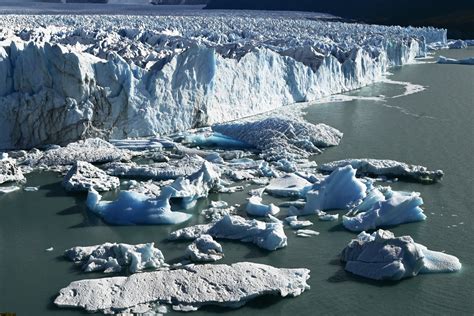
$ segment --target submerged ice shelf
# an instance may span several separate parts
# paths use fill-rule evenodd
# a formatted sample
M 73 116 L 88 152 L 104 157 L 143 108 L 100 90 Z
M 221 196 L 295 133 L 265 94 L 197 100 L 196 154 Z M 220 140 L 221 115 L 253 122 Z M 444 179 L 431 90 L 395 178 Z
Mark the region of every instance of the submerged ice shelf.
M 108 139 L 117 139 L 170 133 L 200 126 L 223 122 L 268 111 L 291 103 L 314 100 L 324 96 L 358 88 L 382 79 L 383 75 L 389 67 L 413 62 L 416 56 L 425 56 L 428 42 L 446 42 L 446 30 L 427 28 L 407 28 L 320 21 L 310 19 L 303 14 L 278 17 L 234 12 L 227 15 L 167 15 L 151 17 L 141 16 L 105 16 L 98 19 L 93 16 L 3 16 L 0 22 L 0 81 L 5 83 L 0 87 L 0 149 L 27 148 L 48 144 L 65 144 L 82 138 L 96 136 Z

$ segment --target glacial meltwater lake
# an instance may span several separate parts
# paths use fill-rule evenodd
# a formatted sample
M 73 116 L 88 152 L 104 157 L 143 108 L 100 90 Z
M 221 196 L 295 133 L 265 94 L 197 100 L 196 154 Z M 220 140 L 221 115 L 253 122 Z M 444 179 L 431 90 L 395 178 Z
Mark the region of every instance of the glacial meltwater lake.
M 268 264 L 278 267 L 307 268 L 311 269 L 310 290 L 295 298 L 262 297 L 236 310 L 214 307 L 202 309 L 192 314 L 196 316 L 217 314 L 236 315 L 403 315 L 474 315 L 474 225 L 473 216 L 474 194 L 474 66 L 421 63 L 391 70 L 390 80 L 408 82 L 426 87 L 422 92 L 403 95 L 407 86 L 390 83 L 381 83 L 347 94 L 356 98 L 350 101 L 314 104 L 305 109 L 307 120 L 314 123 L 322 122 L 338 128 L 345 134 L 340 146 L 329 149 L 313 159 L 319 163 L 348 158 L 387 158 L 444 170 L 445 176 L 442 182 L 434 185 L 400 182 L 390 184 L 396 189 L 419 191 L 423 200 L 427 221 L 401 225 L 390 229 L 397 235 L 411 235 L 415 241 L 437 251 L 445 251 L 459 258 L 463 265 L 460 273 L 423 275 L 397 282 L 372 282 L 346 273 L 338 260 L 338 254 L 356 234 L 346 231 L 338 222 L 319 222 L 316 216 L 308 216 L 321 235 L 310 238 L 298 238 L 290 228 L 284 228 L 288 238 L 288 247 L 272 252 L 264 251 L 251 244 L 221 241 L 226 255 L 222 263 L 249 261 Z M 85 313 L 79 310 L 56 308 L 52 303 L 59 290 L 77 279 L 104 277 L 98 273 L 86 274 L 79 271 L 73 264 L 62 259 L 63 250 L 78 245 L 92 245 L 107 242 L 143 243 L 154 241 L 169 263 L 180 261 L 188 242 L 166 242 L 167 235 L 175 229 L 204 221 L 197 213 L 211 201 L 220 199 L 244 205 L 248 190 L 231 195 L 212 195 L 191 211 L 196 214 L 190 222 L 179 226 L 138 226 L 126 227 L 108 226 L 85 208 L 85 195 L 67 194 L 60 184 L 62 179 L 59 175 L 47 172 L 29 174 L 27 186 L 41 186 L 38 192 L 18 191 L 0 196 L 0 312 L 15 312 L 19 315 L 79 315 Z M 437 51 L 435 55 L 459 58 L 474 56 L 474 49 Z M 278 217 L 286 217 L 285 208 Z M 363 97 L 379 97 L 369 101 Z M 53 252 L 44 250 L 54 246 Z M 266 200 L 278 200 L 265 196 Z

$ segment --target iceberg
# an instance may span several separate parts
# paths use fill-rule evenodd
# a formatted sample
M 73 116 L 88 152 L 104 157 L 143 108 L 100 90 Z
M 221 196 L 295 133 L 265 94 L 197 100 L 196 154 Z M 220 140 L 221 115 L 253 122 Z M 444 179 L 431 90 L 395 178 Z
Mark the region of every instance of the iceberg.
M 445 29 L 420 28 L 317 21 L 308 13 L 288 13 L 275 16 L 244 12 L 218 13 L 190 11 L 185 14 L 165 11 L 155 16 L 105 16 L 99 20 L 87 15 L 7 15 L 0 22 L 0 82 L 4 83 L 0 89 L 0 149 L 32 148 L 53 143 L 62 145 L 90 137 L 119 140 L 129 138 L 163 135 L 198 127 L 211 125 L 263 113 L 285 105 L 315 100 L 325 96 L 359 88 L 381 80 L 390 67 L 403 65 L 425 56 L 430 42 L 447 43 Z
M 295 233 L 296 236 L 299 237 L 303 237 L 307 238 L 309 237 L 318 236 L 320 233 L 316 231 L 307 229 L 298 229 Z
M 443 56 L 439 56 L 437 63 L 440 64 L 453 64 L 470 65 L 474 65 L 474 57 L 467 58 L 463 59 L 459 59 L 449 58 Z
M 1 184 L 9 182 L 26 183 L 26 179 L 22 172 L 20 168 L 18 168 L 15 160 L 7 157 L 0 159 L 0 184 Z
M 186 255 L 191 261 L 196 262 L 212 262 L 217 261 L 223 258 L 224 254 L 223 253 L 222 246 L 218 243 L 209 235 L 204 234 L 199 237 L 191 244 L 187 247 L 186 251 Z
M 285 218 L 285 220 L 292 229 L 298 229 L 310 226 L 314 225 L 313 224 L 312 222 L 307 220 L 301 221 L 297 219 L 297 216 L 289 216 Z
M 342 138 L 343 134 L 336 129 L 324 124 L 315 125 L 298 119 L 275 117 L 266 118 L 252 121 L 248 120 L 212 125 L 214 131 L 258 149 L 261 151 L 261 156 L 268 161 L 278 161 L 283 159 L 291 161 L 300 158 L 306 158 L 310 155 L 320 153 L 319 147 L 337 146 Z
M 461 270 L 461 264 L 456 257 L 441 252 L 431 251 L 424 246 L 415 242 L 410 236 L 395 237 L 393 233 L 389 231 L 379 229 L 379 230 L 371 234 L 364 232 L 360 233 L 357 238 L 352 240 L 341 253 L 341 261 L 345 263 L 345 270 L 354 274 L 367 278 L 378 280 L 399 280 L 427 273 L 455 272 Z
M 261 264 L 245 262 L 241 262 L 230 265 L 203 264 L 205 265 L 186 266 L 182 269 L 134 274 L 128 277 L 118 277 L 83 280 L 72 282 L 66 287 L 60 290 L 54 302 L 58 307 L 71 307 L 82 308 L 89 312 L 118 313 L 138 312 L 143 313 L 151 311 L 159 304 L 171 304 L 174 310 L 191 311 L 196 310 L 203 306 L 210 305 L 224 306 L 234 308 L 240 307 L 250 300 L 258 296 L 271 294 L 286 297 L 298 296 L 310 288 L 307 283 L 310 271 L 306 269 L 283 269 Z
M 338 168 L 350 165 L 357 170 L 357 175 L 382 176 L 393 178 L 404 178 L 423 183 L 432 183 L 440 181 L 444 174 L 442 170 L 437 170 L 429 171 L 426 167 L 417 165 L 412 165 L 392 160 L 368 159 L 347 159 L 326 163 L 318 166 L 318 169 L 323 172 L 331 172 Z
M 274 196 L 283 197 L 304 197 L 309 190 L 311 190 L 313 184 L 305 179 L 295 174 L 291 173 L 271 180 L 268 186 L 265 187 L 265 191 Z
M 82 247 L 75 247 L 68 249 L 64 252 L 64 256 L 69 260 L 80 266 L 84 272 L 89 272 L 102 271 L 105 273 L 115 273 L 127 269 L 130 273 L 135 273 L 150 269 L 154 270 L 167 268 L 164 257 L 160 250 L 154 247 L 154 243 L 132 245 L 120 243 L 105 243 L 101 245 Z
M 176 224 L 184 222 L 191 218 L 191 214 L 171 210 L 170 199 L 180 199 L 183 207 L 186 208 L 192 207 L 197 200 L 207 196 L 211 190 L 217 190 L 221 186 L 219 173 L 211 163 L 205 161 L 202 165 L 200 170 L 185 178 L 179 178 L 169 185 L 163 187 L 159 196 L 155 197 L 133 191 L 121 191 L 115 201 L 101 201 L 102 198 L 98 192 L 92 188 L 89 191 L 87 199 L 87 205 L 89 209 L 100 216 L 108 223 L 116 225 L 134 225 L 157 224 Z
M 161 163 L 143 164 L 138 164 L 134 162 L 125 163 L 121 162 L 108 163 L 105 167 L 108 174 L 119 177 L 144 179 L 155 180 L 163 180 L 176 179 L 180 177 L 188 176 L 198 171 L 202 166 L 204 160 L 198 156 L 189 156 L 187 155 L 181 159 Z
M 171 240 L 188 239 L 195 239 L 204 234 L 207 234 L 215 238 L 239 240 L 243 242 L 251 242 L 264 249 L 269 250 L 275 250 L 287 246 L 287 238 L 283 229 L 283 225 L 280 221 L 276 221 L 267 223 L 262 221 L 254 220 L 248 220 L 236 215 L 226 215 L 217 221 L 209 224 L 197 225 L 188 227 L 172 232 L 169 237 Z
M 357 232 L 365 231 L 375 229 L 379 227 L 400 225 L 399 224 L 426 220 L 426 216 L 420 206 L 424 203 L 418 192 L 413 192 L 393 191 L 390 187 L 382 188 L 383 199 L 380 194 L 379 189 L 375 188 L 373 193 L 369 194 L 367 202 L 363 202 L 354 210 L 363 211 L 352 217 L 348 216 L 343 216 L 343 225 L 346 229 Z
M 73 165 L 78 161 L 81 161 L 98 164 L 119 161 L 129 161 L 133 156 L 126 150 L 122 150 L 117 148 L 113 145 L 106 141 L 98 138 L 91 138 L 71 143 L 64 147 L 56 146 L 51 146 L 47 151 L 34 151 L 26 155 L 23 164 L 33 167 L 49 167 Z
M 280 212 L 280 211 L 279 207 L 278 207 L 273 204 L 271 204 L 267 205 L 262 203 L 262 198 L 258 196 L 253 196 L 249 198 L 246 208 L 246 212 L 250 215 L 263 217 L 269 215 L 275 215 Z
M 99 193 L 92 188 L 89 190 L 87 198 L 87 208 L 99 216 L 106 222 L 113 225 L 148 225 L 171 224 L 177 224 L 182 223 L 190 219 L 193 215 L 185 213 L 171 210 L 169 197 L 150 198 L 149 196 L 131 191 L 121 191 L 115 201 L 101 201 L 102 198 Z
M 109 176 L 102 170 L 89 163 L 81 161 L 77 161 L 71 168 L 66 175 L 62 183 L 67 191 L 88 191 L 92 188 L 97 191 L 101 192 L 113 190 L 119 188 L 120 182 L 118 178 Z
M 316 214 L 326 210 L 344 210 L 349 209 L 360 203 L 360 201 L 366 197 L 367 185 L 360 180 L 356 178 L 356 170 L 350 165 L 349 165 L 335 169 L 329 176 L 319 183 L 314 184 L 313 190 L 307 192 L 306 197 L 306 204 L 300 215 L 312 214 Z

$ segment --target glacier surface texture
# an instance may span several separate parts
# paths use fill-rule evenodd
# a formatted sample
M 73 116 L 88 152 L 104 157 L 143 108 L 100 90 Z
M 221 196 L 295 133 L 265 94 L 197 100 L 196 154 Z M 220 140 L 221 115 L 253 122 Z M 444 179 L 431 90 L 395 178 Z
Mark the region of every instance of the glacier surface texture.
M 316 100 L 323 96 L 355 89 L 380 80 L 388 68 L 413 62 L 415 58 L 425 56 L 429 43 L 438 42 L 446 43 L 446 30 L 429 28 L 406 28 L 319 21 L 310 13 L 274 13 L 266 17 L 257 13 L 218 12 L 205 14 L 189 10 L 182 13 L 166 13 L 156 16 L 112 16 L 38 15 L 3 15 L 0 24 L 0 149 L 30 148 L 47 144 L 64 144 L 89 137 L 117 139 L 165 134 L 200 126 L 210 125 L 261 113 L 292 103 Z

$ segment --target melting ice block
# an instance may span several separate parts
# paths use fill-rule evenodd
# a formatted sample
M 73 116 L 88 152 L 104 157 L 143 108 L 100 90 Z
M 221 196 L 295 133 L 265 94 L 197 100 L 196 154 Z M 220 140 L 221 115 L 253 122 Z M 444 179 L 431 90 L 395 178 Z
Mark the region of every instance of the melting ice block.
M 431 183 L 440 181 L 444 174 L 442 170 L 429 171 L 426 167 L 417 165 L 412 165 L 392 160 L 368 159 L 346 159 L 344 160 L 336 161 L 320 165 L 318 169 L 324 172 L 331 172 L 338 168 L 350 165 L 357 170 L 357 175 L 370 175 L 391 177 L 400 178 L 406 178 L 415 181 L 426 183 Z
M 136 311 L 143 313 L 153 310 L 159 304 L 172 304 L 174 310 L 192 311 L 206 305 L 224 306 L 234 308 L 242 306 L 248 301 L 258 296 L 271 294 L 286 297 L 297 296 L 310 288 L 307 283 L 310 271 L 306 269 L 281 269 L 266 265 L 246 262 L 242 262 L 229 265 L 219 265 L 211 264 L 188 266 L 182 269 L 167 271 L 159 271 L 134 274 L 128 277 L 117 277 L 75 281 L 71 283 L 60 291 L 54 302 L 58 307 L 79 307 L 91 312 L 118 313 L 126 313 Z
M 440 252 L 428 250 L 425 246 L 415 243 L 410 236 L 396 237 L 392 232 L 379 229 L 370 235 L 364 232 L 360 233 L 357 238 L 352 240 L 345 249 L 341 252 L 341 259 L 345 264 L 345 269 L 350 272 L 360 276 L 377 280 L 400 280 L 404 278 L 413 277 L 421 273 L 455 272 L 461 270 L 461 264 L 457 257 Z
M 109 176 L 102 170 L 89 163 L 81 161 L 77 161 L 71 168 L 66 175 L 62 183 L 67 191 L 87 191 L 91 188 L 97 191 L 108 191 L 116 189 L 120 186 L 120 182 L 117 177 Z
M 420 206 L 424 203 L 418 192 L 412 192 L 394 191 L 387 187 L 385 188 L 375 188 L 361 204 L 354 210 L 363 211 L 352 217 L 343 216 L 343 226 L 349 230 L 358 232 L 366 230 L 371 230 L 380 227 L 398 225 L 404 223 L 426 220 L 426 216 Z
M 191 244 L 187 247 L 186 251 L 186 255 L 191 261 L 196 262 L 211 262 L 221 260 L 224 256 L 222 246 L 218 243 L 209 235 L 204 234 L 199 237 Z
M 151 198 L 146 195 L 130 191 L 120 191 L 118 198 L 114 201 L 101 201 L 101 197 L 99 193 L 93 189 L 88 192 L 87 205 L 89 209 L 104 219 L 105 222 L 114 225 L 141 225 L 178 224 L 187 221 L 193 215 L 181 212 L 173 211 L 172 212 L 169 197 L 165 197 Z
M 336 129 L 324 124 L 315 125 L 301 120 L 277 117 L 271 117 L 254 121 L 239 121 L 215 125 L 211 128 L 219 133 L 249 145 L 260 150 L 263 158 L 270 161 L 277 161 L 283 159 L 291 161 L 297 158 L 306 158 L 312 154 L 320 153 L 320 148 L 338 145 L 343 135 L 341 132 Z
M 312 188 L 312 183 L 301 177 L 293 173 L 280 177 L 271 180 L 269 184 L 265 189 L 265 191 L 272 195 L 276 196 L 287 197 L 301 197 L 305 196 L 308 191 Z
M 339 209 L 343 210 L 351 208 L 366 196 L 367 187 L 363 182 L 355 177 L 357 171 L 351 165 L 335 169 L 331 174 L 318 184 L 315 184 L 312 191 L 309 191 L 306 195 L 307 202 L 301 215 L 308 214 L 316 214 L 325 210 Z
M 437 63 L 442 64 L 455 64 L 470 65 L 474 65 L 474 57 L 467 58 L 463 59 L 459 59 L 449 58 L 443 56 L 439 56 Z
M 8 158 L 8 156 L 0 158 L 0 184 L 2 184 L 8 182 L 18 182 L 22 183 L 27 181 L 23 174 L 21 170 L 18 168 L 14 159 Z
M 218 170 L 210 163 L 204 162 L 200 170 L 185 178 L 178 178 L 170 185 L 163 187 L 161 193 L 158 197 L 150 197 L 146 195 L 132 191 L 121 191 L 118 196 L 117 200 L 109 202 L 101 201 L 101 196 L 93 189 L 89 190 L 87 201 L 88 208 L 99 215 L 108 223 L 118 225 L 124 225 L 165 224 L 176 224 L 181 223 L 189 219 L 193 215 L 185 213 L 171 210 L 170 198 L 181 199 L 185 208 L 193 205 L 197 199 L 207 196 L 211 190 L 217 189 L 220 185 L 220 179 Z
M 102 271 L 105 273 L 113 273 L 122 271 L 124 268 L 129 270 L 129 272 L 134 273 L 147 269 L 156 269 L 169 267 L 164 261 L 164 257 L 160 250 L 154 247 L 154 243 L 132 245 L 120 243 L 105 243 L 101 245 L 82 247 L 74 247 L 69 249 L 64 252 L 64 256 L 75 263 L 82 266 L 82 271 L 87 272 Z
M 278 207 L 273 204 L 271 204 L 267 205 L 262 203 L 262 198 L 258 196 L 253 196 L 249 198 L 246 208 L 246 212 L 250 215 L 263 217 L 269 215 L 276 215 L 280 211 L 279 207 Z
M 175 231 L 170 236 L 170 240 L 187 239 L 195 239 L 204 234 L 208 234 L 215 238 L 239 240 L 243 242 L 251 242 L 264 249 L 273 250 L 287 246 L 287 238 L 283 229 L 283 225 L 280 221 L 266 222 L 255 220 L 248 220 L 239 216 L 225 215 L 222 218 L 215 222 L 208 224 L 192 226 Z

